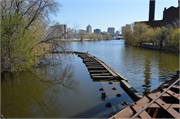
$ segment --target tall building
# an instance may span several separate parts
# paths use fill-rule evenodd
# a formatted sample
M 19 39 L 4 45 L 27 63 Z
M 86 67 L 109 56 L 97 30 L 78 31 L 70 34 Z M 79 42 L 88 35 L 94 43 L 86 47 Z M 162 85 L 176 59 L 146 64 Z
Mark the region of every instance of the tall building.
M 89 24 L 86 28 L 86 30 L 87 34 L 93 33 L 92 32 L 92 28 Z
M 149 21 L 153 21 L 154 20 L 155 12 L 155 0 L 150 0 L 149 9 Z
M 117 35 L 120 34 L 120 31 L 117 30 L 116 33 Z
M 66 39 L 67 37 L 67 35 L 66 31 L 67 33 L 67 25 L 63 24 L 62 25 L 58 25 L 50 26 L 50 31 L 52 34 L 51 33 L 50 38 L 54 38 L 57 39 L 61 38 L 62 39 Z M 65 33 L 66 33 L 65 35 L 64 33 Z M 63 36 L 62 37 L 62 35 L 63 35 Z
M 177 7 L 172 6 L 168 8 L 165 7 L 163 13 L 163 19 L 161 20 L 154 20 L 155 4 L 155 0 L 153 1 L 154 0 L 150 0 L 149 16 L 149 21 L 134 22 L 136 23 L 134 24 L 140 23 L 144 23 L 152 27 L 153 28 L 165 26 L 168 24 L 172 24 L 174 22 L 179 22 L 179 6 Z M 178 0 L 178 6 L 180 2 L 180 0 Z
M 112 35 L 113 34 L 115 33 L 115 28 L 113 27 L 109 27 L 108 29 L 108 33 Z
M 102 32 L 101 31 L 100 29 L 94 29 L 94 33 L 98 34 Z

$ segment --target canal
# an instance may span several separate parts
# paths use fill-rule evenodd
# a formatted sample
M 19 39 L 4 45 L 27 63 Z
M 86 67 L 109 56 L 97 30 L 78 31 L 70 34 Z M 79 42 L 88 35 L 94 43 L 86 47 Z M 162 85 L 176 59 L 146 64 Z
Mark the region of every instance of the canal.
M 78 118 L 82 117 L 87 118 L 108 118 L 112 112 L 117 112 L 123 109 L 133 102 L 133 101 L 120 86 L 118 81 L 113 81 L 113 85 L 118 86 L 115 93 L 120 93 L 122 97 L 111 96 L 111 98 L 107 97 L 104 99 L 100 98 L 103 91 L 98 90 L 103 86 L 109 86 L 108 82 L 98 81 L 93 81 L 90 76 L 88 71 L 81 58 L 76 55 L 69 54 L 65 55 L 59 54 L 53 54 L 53 57 L 57 58 L 50 64 L 38 67 L 34 67 L 15 76 L 4 74 L 1 75 L 1 114 L 8 118 L 53 118 Z M 179 69 L 179 55 L 175 53 L 163 51 L 151 50 L 137 47 L 125 46 L 123 40 L 113 40 L 109 41 L 82 42 L 72 42 L 70 45 L 72 51 L 87 52 L 97 57 L 105 62 L 120 74 L 127 79 L 129 84 L 135 88 L 142 96 L 144 91 L 151 91 L 154 89 L 170 77 Z M 109 102 L 115 104 L 118 106 L 109 108 L 105 104 Z M 120 105 L 124 101 L 128 102 L 128 105 Z M 108 90 L 113 92 L 115 90 Z

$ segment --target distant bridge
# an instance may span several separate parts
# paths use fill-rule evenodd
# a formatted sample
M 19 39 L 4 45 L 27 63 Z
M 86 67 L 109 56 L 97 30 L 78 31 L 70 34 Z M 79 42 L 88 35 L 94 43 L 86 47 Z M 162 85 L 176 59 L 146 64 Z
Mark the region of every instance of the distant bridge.
M 113 40 L 119 40 L 124 39 L 126 38 L 122 35 L 120 36 L 115 36 L 114 35 Z

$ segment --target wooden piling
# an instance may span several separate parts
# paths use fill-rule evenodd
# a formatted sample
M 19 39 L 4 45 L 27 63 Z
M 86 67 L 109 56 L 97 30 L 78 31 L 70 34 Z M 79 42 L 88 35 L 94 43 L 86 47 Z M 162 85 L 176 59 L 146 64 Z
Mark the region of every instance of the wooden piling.
M 92 77 L 93 81 L 101 80 L 102 81 L 119 80 L 121 84 L 122 87 L 133 100 L 136 101 L 142 98 L 142 95 L 141 95 L 131 86 L 127 83 L 127 79 L 126 79 L 117 72 L 107 64 L 98 58 L 92 55 L 87 53 L 75 52 L 73 53 L 78 54 L 78 57 L 81 57 L 83 61 L 83 62 L 87 67 L 91 77 Z M 73 52 L 72 50 L 71 52 Z

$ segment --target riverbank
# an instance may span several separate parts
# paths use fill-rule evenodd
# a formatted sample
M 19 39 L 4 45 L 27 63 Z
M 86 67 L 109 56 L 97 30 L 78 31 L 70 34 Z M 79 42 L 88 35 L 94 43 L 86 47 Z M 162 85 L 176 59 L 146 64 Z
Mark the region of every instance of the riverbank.
M 154 45 L 151 43 L 142 43 L 140 47 L 149 49 L 158 50 L 164 50 L 168 51 L 175 52 L 179 53 L 179 49 L 169 48 L 162 47 L 159 45 Z
M 71 42 L 78 42 L 91 41 L 111 41 L 109 40 L 99 40 L 87 39 L 83 39 L 82 41 L 79 39 L 64 39 L 60 41 Z M 58 41 L 57 39 L 56 41 Z M 112 39 L 111 38 L 111 40 L 112 40 Z
M 144 46 L 145 48 L 158 49 L 164 49 L 169 51 L 178 52 L 179 50 L 179 35 L 180 31 L 178 26 L 176 24 L 176 27 L 158 27 L 154 29 L 145 24 L 133 24 L 131 25 L 127 25 L 123 30 L 123 35 L 126 37 L 125 41 L 125 45 L 140 46 Z M 152 43 L 152 45 L 146 45 L 150 43 Z M 141 44 L 146 43 L 143 45 Z M 134 29 L 131 29 L 132 28 Z
M 71 39 L 67 41 L 74 42 L 81 42 L 81 41 L 80 39 Z M 95 41 L 97 40 L 89 39 L 83 39 L 82 41 L 91 41 Z
M 122 105 L 121 102 L 128 102 L 128 106 L 133 102 L 133 101 L 121 87 L 118 82 L 115 81 L 110 85 L 106 82 L 99 82 L 93 81 L 89 74 L 88 70 L 82 59 L 74 55 L 63 55 L 53 54 L 48 57 L 55 58 L 50 61 L 51 65 L 44 65 L 40 67 L 32 67 L 32 69 L 22 72 L 18 76 L 10 77 L 8 74 L 7 77 L 2 77 L 1 84 L 2 96 L 2 114 L 7 118 L 18 118 L 22 117 L 30 118 L 34 117 L 35 118 L 41 117 L 42 118 L 80 118 L 108 118 L 111 113 L 114 112 L 112 108 L 107 108 L 105 105 L 110 102 L 117 103 L 119 108 L 124 109 L 127 105 Z M 69 43 L 71 50 L 79 52 L 87 52 L 97 57 L 106 63 L 125 78 L 127 79 L 129 84 L 139 93 L 143 95 L 144 92 L 150 92 L 159 86 L 166 80 L 173 76 L 176 71 L 179 70 L 179 58 L 178 54 L 164 51 L 148 50 L 144 48 L 136 47 L 126 47 L 124 44 L 124 40 L 112 40 L 108 41 L 84 42 L 83 43 L 77 42 L 71 42 Z M 104 100 L 101 100 L 101 94 L 104 93 L 98 89 L 107 86 L 111 86 L 107 88 L 114 97 L 117 92 L 121 94 L 121 97 L 108 98 L 109 94 Z M 116 91 L 111 89 L 116 86 Z M 118 109 L 115 113 L 119 112 Z

